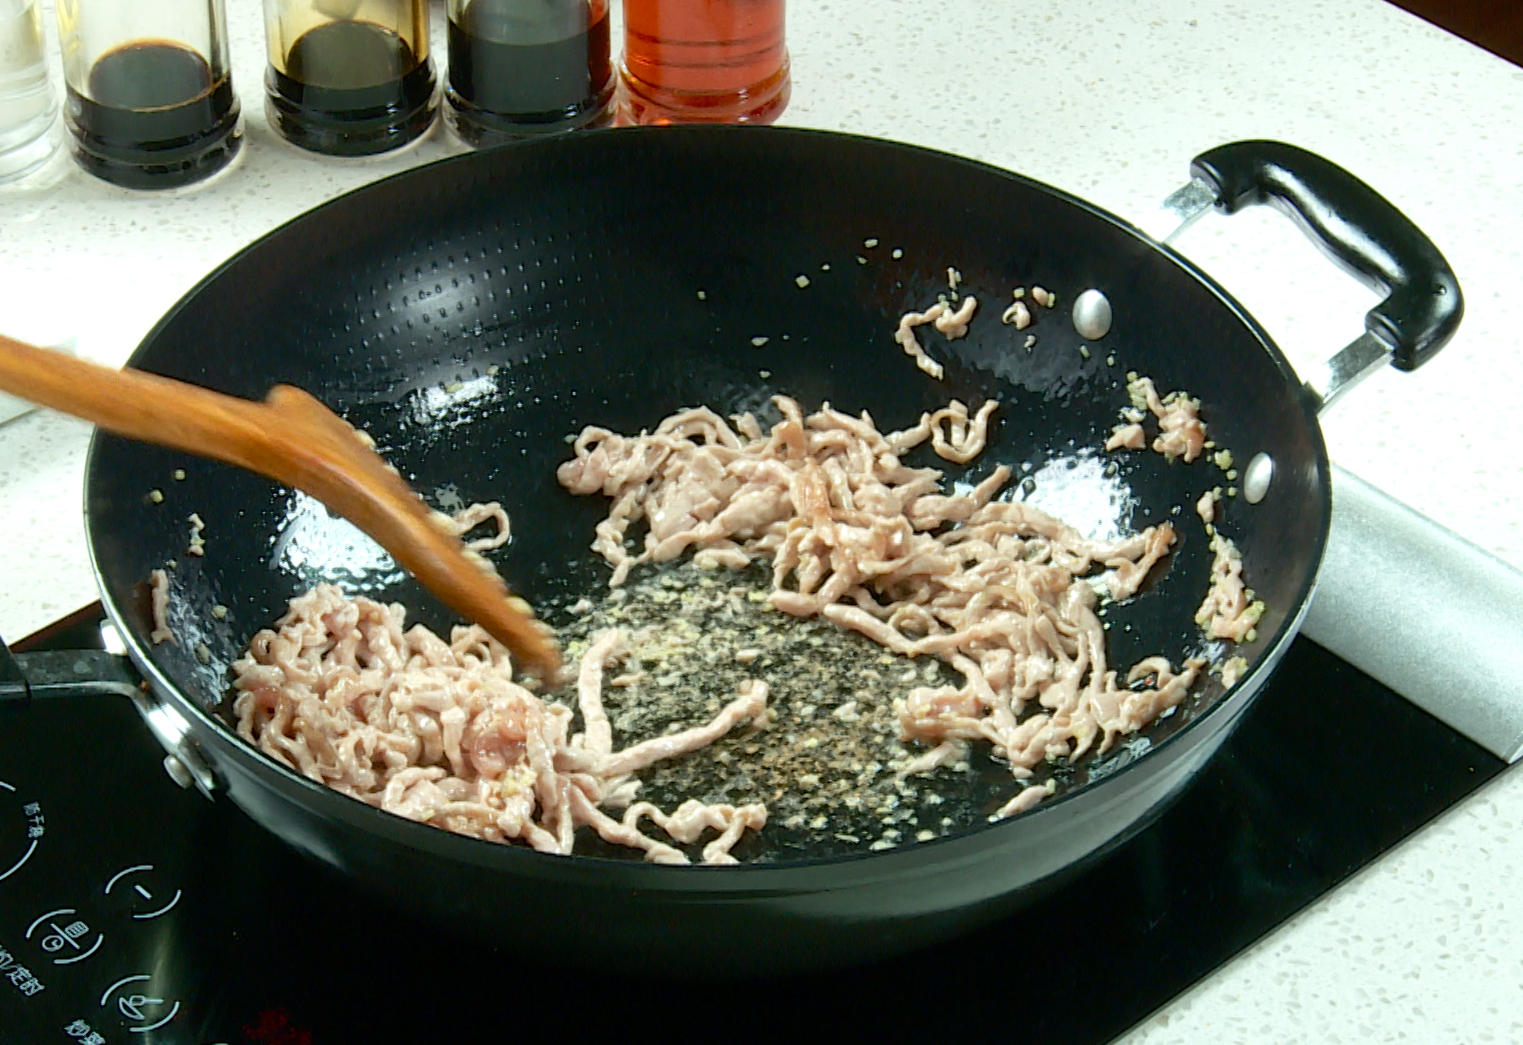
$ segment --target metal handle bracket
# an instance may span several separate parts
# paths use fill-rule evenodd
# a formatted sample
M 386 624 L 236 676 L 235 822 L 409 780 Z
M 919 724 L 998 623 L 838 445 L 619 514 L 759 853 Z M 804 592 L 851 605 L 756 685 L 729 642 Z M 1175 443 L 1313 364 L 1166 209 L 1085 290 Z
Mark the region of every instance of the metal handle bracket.
M 1465 308 L 1457 277 L 1431 240 L 1387 200 L 1344 169 L 1319 156 L 1281 142 L 1242 140 L 1207 151 L 1191 162 L 1192 181 L 1168 196 L 1143 228 L 1161 242 L 1172 240 L 1213 206 L 1229 214 L 1250 205 L 1266 204 L 1288 213 L 1316 245 L 1364 283 L 1385 295 L 1382 301 L 1366 314 L 1366 332 L 1316 369 L 1304 383 L 1321 411 L 1387 362 L 1407 371 L 1426 363 L 1454 334 Z
M 133 701 L 149 729 L 167 753 L 166 768 L 180 786 L 191 786 L 210 799 L 217 788 L 217 779 L 193 741 L 190 723 L 176 708 L 151 694 L 127 657 L 118 652 L 98 650 L 33 652 L 15 655 L 0 640 L 0 702 L 50 698 L 76 698 L 102 696 L 125 697 Z M 114 632 L 109 632 L 109 625 L 103 625 L 102 632 L 108 646 L 113 646 Z M 114 647 L 122 648 L 118 638 Z

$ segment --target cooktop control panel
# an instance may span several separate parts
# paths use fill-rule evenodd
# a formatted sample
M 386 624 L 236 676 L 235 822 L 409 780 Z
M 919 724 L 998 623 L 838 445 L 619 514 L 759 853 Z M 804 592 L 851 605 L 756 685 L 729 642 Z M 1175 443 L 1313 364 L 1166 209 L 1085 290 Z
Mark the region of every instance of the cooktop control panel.
M 67 701 L 0 709 L 0 988 L 0 1013 L 19 1014 L 38 1036 L 16 1041 L 138 1042 L 198 1039 L 169 1031 L 192 1028 L 186 983 L 172 955 L 195 920 L 186 879 L 187 856 L 198 820 L 212 809 L 209 801 L 175 786 L 160 769 L 161 755 L 128 702 L 98 697 L 87 728 Z

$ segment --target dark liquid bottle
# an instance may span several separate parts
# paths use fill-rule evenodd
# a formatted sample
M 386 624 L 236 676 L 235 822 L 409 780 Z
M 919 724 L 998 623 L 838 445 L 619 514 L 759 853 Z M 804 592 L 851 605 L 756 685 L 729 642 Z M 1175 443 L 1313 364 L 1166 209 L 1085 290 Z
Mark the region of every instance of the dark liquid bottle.
M 608 11 L 605 0 L 450 0 L 446 119 L 464 142 L 478 147 L 521 138 L 605 125 L 611 121 L 614 86 Z
M 229 163 L 240 147 L 239 108 L 226 72 L 216 75 L 202 54 L 180 43 L 161 40 L 136 40 L 103 53 L 89 69 L 84 85 L 68 84 L 67 122 L 74 139 L 76 160 L 90 173 L 115 184 L 136 189 L 163 189 L 202 179 Z
M 402 5 L 403 30 L 412 33 L 414 43 L 395 28 L 369 21 L 338 19 L 304 31 L 285 52 L 277 54 L 277 42 L 271 39 L 271 60 L 266 79 L 268 116 L 280 135 L 303 148 L 331 155 L 352 156 L 375 154 L 402 146 L 426 132 L 435 116 L 435 80 L 427 52 L 426 15 L 423 0 L 412 0 Z

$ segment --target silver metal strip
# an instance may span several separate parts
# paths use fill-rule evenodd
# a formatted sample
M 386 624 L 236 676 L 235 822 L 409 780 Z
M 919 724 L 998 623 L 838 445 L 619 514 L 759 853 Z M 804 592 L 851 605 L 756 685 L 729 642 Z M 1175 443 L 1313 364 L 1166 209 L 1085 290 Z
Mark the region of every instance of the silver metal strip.
M 1523 671 L 1513 658 L 1523 646 L 1523 573 L 1335 466 L 1332 474 L 1334 502 L 1330 540 L 1303 633 L 1509 763 L 1523 755 Z
M 1335 401 L 1368 377 L 1388 364 L 1393 354 L 1391 348 L 1373 334 L 1365 332 L 1331 358 L 1313 367 L 1304 381 L 1305 388 L 1319 401 L 1318 413 L 1326 412 Z
M 1194 178 L 1187 184 L 1169 195 L 1154 212 L 1142 220 L 1139 226 L 1149 235 L 1160 242 L 1166 243 L 1171 241 L 1217 204 L 1217 198 L 1209 183 L 1199 178 Z

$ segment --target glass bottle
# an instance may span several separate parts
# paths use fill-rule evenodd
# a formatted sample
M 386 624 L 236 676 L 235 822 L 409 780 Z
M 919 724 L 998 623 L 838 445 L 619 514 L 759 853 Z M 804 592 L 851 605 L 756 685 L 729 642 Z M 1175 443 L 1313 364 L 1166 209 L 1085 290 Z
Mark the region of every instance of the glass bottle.
M 226 166 L 242 143 L 239 105 L 231 84 L 223 0 L 58 0 L 56 8 L 67 94 L 65 120 L 73 139 L 74 157 L 88 172 L 120 186 L 143 189 L 169 188 L 197 181 Z
M 608 0 L 448 0 L 449 34 L 446 120 L 461 139 L 475 146 L 611 123 L 613 90 Z
M 771 123 L 785 110 L 790 94 L 789 60 L 785 44 L 785 0 L 626 0 L 624 10 L 624 56 L 620 71 L 624 89 L 623 118 L 637 124 L 696 122 Z
M 338 156 L 370 155 L 397 148 L 420 137 L 432 124 L 436 107 L 434 75 L 429 53 L 427 0 L 265 0 L 267 54 L 266 103 L 270 123 L 284 138 L 305 149 Z
M 44 56 L 43 23 L 39 0 L 0 0 L 0 182 L 18 178 L 41 166 L 56 150 L 61 141 L 56 96 L 50 84 Z

